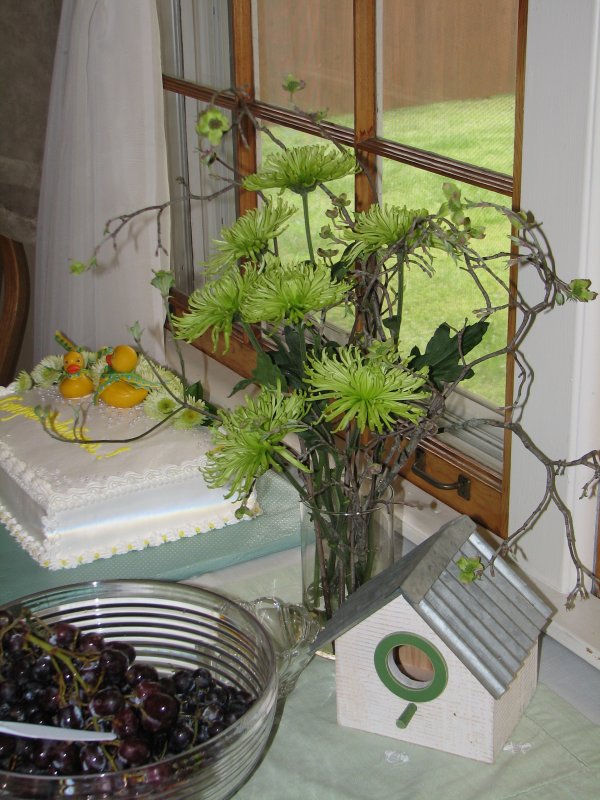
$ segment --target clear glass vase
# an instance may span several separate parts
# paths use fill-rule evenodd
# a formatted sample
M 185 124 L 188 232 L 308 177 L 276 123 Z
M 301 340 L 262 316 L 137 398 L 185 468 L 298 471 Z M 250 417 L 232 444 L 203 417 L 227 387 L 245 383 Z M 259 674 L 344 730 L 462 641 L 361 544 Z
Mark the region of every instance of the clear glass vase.
M 300 502 L 303 597 L 303 604 L 312 612 L 322 617 L 323 622 L 329 619 L 346 598 L 368 580 L 390 565 L 394 558 L 393 496 L 391 490 L 384 499 L 371 503 L 356 503 L 357 511 L 332 511 L 321 503 Z

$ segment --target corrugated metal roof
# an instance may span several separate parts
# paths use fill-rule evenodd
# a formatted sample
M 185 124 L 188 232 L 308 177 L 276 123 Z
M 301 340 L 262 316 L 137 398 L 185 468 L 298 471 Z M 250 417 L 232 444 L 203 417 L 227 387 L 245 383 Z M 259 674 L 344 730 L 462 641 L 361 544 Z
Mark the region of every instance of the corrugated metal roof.
M 456 562 L 463 556 L 480 559 L 485 568 L 495 552 L 476 531 L 473 521 L 463 516 L 449 523 L 399 561 L 364 585 L 344 603 L 316 640 L 315 649 L 339 636 L 402 593 L 406 599 L 490 693 L 497 699 L 506 691 L 536 641 L 552 612 L 551 608 L 522 580 L 511 566 L 501 559 L 495 561 L 493 574 L 487 568 L 481 578 L 469 584 L 461 583 Z
M 497 561 L 493 577 L 487 569 L 481 578 L 469 584 L 460 583 L 456 562 L 461 556 L 480 558 L 483 565 L 487 566 L 494 552 L 475 531 L 458 551 L 421 599 L 415 603 L 407 596 L 414 608 L 490 693 L 497 698 L 505 692 L 537 640 L 551 613 L 551 609 L 503 562 Z

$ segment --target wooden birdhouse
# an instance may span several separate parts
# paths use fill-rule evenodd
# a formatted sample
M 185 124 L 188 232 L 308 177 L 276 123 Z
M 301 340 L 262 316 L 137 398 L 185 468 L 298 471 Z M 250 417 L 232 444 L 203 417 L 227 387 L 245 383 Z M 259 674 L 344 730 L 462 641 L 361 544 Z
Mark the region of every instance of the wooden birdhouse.
M 337 710 L 339 724 L 486 762 L 494 762 L 523 713 L 536 688 L 538 638 L 552 611 L 504 560 L 496 559 L 493 577 L 487 568 L 494 551 L 477 533 L 471 519 L 461 517 L 447 525 L 354 594 L 343 605 L 318 638 L 316 648 L 335 638 Z M 465 582 L 463 557 L 484 567 L 482 575 L 471 582 Z

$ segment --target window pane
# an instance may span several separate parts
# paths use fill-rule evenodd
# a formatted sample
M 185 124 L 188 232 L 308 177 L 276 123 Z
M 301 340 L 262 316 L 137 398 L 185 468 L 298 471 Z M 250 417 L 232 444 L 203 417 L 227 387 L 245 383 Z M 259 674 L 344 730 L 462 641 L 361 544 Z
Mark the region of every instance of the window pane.
M 306 88 L 295 95 L 294 102 L 306 111 L 329 110 L 328 117 L 349 127 L 353 127 L 353 34 L 352 30 L 353 8 L 352 0 L 304 0 L 300 3 L 295 0 L 255 0 L 258 45 L 256 57 L 256 95 L 260 100 L 275 105 L 287 107 L 290 101 L 289 95 L 282 87 L 283 78 L 290 73 L 306 82 Z
M 214 251 L 214 240 L 218 238 L 221 228 L 234 222 L 236 210 L 235 193 L 233 188 L 215 197 L 208 202 L 197 199 L 188 200 L 182 180 L 193 195 L 204 197 L 220 192 L 231 182 L 232 172 L 217 162 L 209 166 L 201 162 L 196 124 L 199 113 L 206 108 L 206 104 L 166 92 L 166 128 L 169 170 L 170 198 L 174 201 L 170 209 L 171 229 L 171 265 L 175 275 L 177 288 L 185 292 L 190 292 L 201 283 L 204 271 L 201 265 L 206 262 Z M 220 154 L 227 164 L 233 164 L 233 149 L 232 136 L 224 137 Z
M 230 85 L 230 57 L 228 4 L 220 0 L 157 0 L 157 5 L 161 27 L 161 46 L 164 72 L 168 75 L 214 87 L 218 90 L 228 89 Z
M 466 320 L 472 323 L 478 319 L 472 312 L 485 304 L 472 278 L 451 259 L 436 255 L 435 275 L 431 278 L 417 268 L 412 268 L 406 280 L 401 340 L 409 350 L 417 343 L 421 351 L 437 327 L 447 321 L 453 328 L 460 328 Z M 386 160 L 383 166 L 383 203 L 411 208 L 426 208 L 432 213 L 438 211 L 444 199 L 442 192 L 444 177 Z M 474 377 L 466 381 L 463 388 L 484 398 L 495 406 L 504 406 L 505 377 L 505 357 L 501 356 L 486 362 L 476 368 Z M 510 227 L 505 218 L 488 209 L 476 209 L 472 216 L 474 224 L 483 224 L 486 229 L 485 239 L 474 241 L 474 248 L 480 253 L 487 256 L 510 251 Z M 490 327 L 482 344 L 470 354 L 469 358 L 502 348 L 507 342 L 507 317 L 505 312 L 497 312 L 490 321 Z M 463 198 L 476 202 L 483 201 L 504 205 L 511 204 L 507 198 L 483 189 L 455 182 L 461 190 Z M 507 302 L 506 293 L 494 278 L 479 275 L 494 304 L 502 305 Z M 499 258 L 495 274 L 507 285 L 509 278 L 508 265 Z
M 394 141 L 512 175 L 513 157 L 518 0 L 497 0 L 488 3 L 474 0 L 383 0 L 382 32 L 383 42 L 383 121 L 381 135 Z

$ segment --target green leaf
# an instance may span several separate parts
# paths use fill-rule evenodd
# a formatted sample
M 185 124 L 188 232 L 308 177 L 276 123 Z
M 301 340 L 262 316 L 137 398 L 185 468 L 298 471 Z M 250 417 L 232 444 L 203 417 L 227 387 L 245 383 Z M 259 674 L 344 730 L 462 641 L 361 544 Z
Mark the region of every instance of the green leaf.
M 304 81 L 295 77 L 292 73 L 288 73 L 284 78 L 282 84 L 283 90 L 287 92 L 292 96 L 295 92 L 300 91 L 306 87 L 305 81 Z
M 199 401 L 204 399 L 204 390 L 202 385 L 200 381 L 196 381 L 195 383 L 191 384 L 186 388 L 185 392 L 185 396 L 194 400 Z
M 399 335 L 401 324 L 402 316 L 397 314 L 395 315 L 391 315 L 383 320 L 383 324 L 390 332 L 395 341 L 397 340 Z
M 474 557 L 470 558 L 463 556 L 456 561 L 456 565 L 459 570 L 459 579 L 462 583 L 469 584 L 482 577 L 484 567 L 479 557 Z
M 597 297 L 597 293 L 590 290 L 591 279 L 573 279 L 569 284 L 570 296 L 571 298 L 581 302 L 587 302 L 593 300 Z
M 175 279 L 171 271 L 163 270 L 153 270 L 154 277 L 151 281 L 151 285 L 159 290 L 163 298 L 167 299 L 170 295 L 171 289 L 175 284 Z
M 449 383 L 459 378 L 464 369 L 460 354 L 464 356 L 481 342 L 489 326 L 487 321 L 479 321 L 473 324 L 464 327 L 460 341 L 458 333 L 452 336 L 450 326 L 446 323 L 442 323 L 429 341 L 423 355 L 417 347 L 413 348 L 409 362 L 410 369 L 419 370 L 425 367 L 429 369 L 429 378 L 438 388 L 442 388 L 442 383 Z M 463 380 L 472 377 L 473 371 L 469 369 L 463 376 Z
M 266 352 L 257 352 L 257 364 L 252 374 L 252 381 L 261 386 L 266 386 L 275 387 L 279 384 L 285 387 L 285 381 L 283 373 Z
M 304 375 L 304 360 L 306 351 L 306 347 L 302 339 L 303 335 L 303 331 L 287 325 L 284 330 L 285 348 L 281 342 L 276 351 L 271 354 L 272 359 L 279 368 L 287 380 L 288 385 L 293 388 L 302 389 L 304 385 L 303 381 Z

